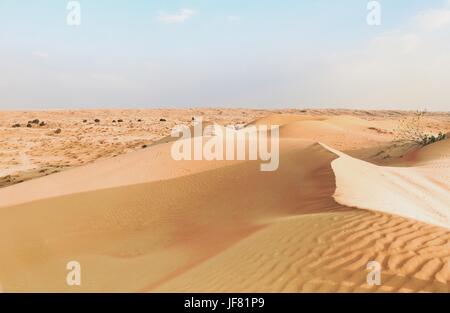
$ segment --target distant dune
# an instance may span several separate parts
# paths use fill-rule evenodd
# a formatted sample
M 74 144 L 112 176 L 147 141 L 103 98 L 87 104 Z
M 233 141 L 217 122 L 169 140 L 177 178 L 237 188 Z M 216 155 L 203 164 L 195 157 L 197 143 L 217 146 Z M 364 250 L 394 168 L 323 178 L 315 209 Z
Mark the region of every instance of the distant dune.
M 391 292 L 450 291 L 450 140 L 445 140 L 422 148 L 394 146 L 392 131 L 396 124 L 395 114 L 386 118 L 367 114 L 323 115 L 311 111 L 304 114 L 288 112 L 257 117 L 246 125 L 280 125 L 280 161 L 278 171 L 260 172 L 260 161 L 174 161 L 170 155 L 171 143 L 160 139 L 149 147 L 110 158 L 101 159 L 57 173 L 0 189 L 0 283 L 4 291 L 55 291 L 220 292 L 297 292 L 316 291 L 361 292 L 384 291 Z M 82 284 L 78 287 L 66 286 L 66 263 L 73 260 L 79 261 L 82 269 Z M 368 287 L 366 264 L 377 260 L 382 266 L 382 285 Z M 450 120 L 431 117 L 429 123 L 434 127 L 450 129 Z

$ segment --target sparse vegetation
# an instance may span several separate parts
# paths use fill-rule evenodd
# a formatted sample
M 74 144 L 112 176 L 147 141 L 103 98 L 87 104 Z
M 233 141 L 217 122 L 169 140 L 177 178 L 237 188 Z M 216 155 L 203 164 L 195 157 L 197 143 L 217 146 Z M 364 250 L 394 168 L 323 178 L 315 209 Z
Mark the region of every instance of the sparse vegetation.
M 422 145 L 428 145 L 442 140 L 446 139 L 446 134 L 441 133 L 443 132 L 438 132 L 440 133 L 436 136 L 432 135 L 424 135 L 424 137 L 422 139 Z
M 438 135 L 427 133 L 424 126 L 424 118 L 426 114 L 426 110 L 421 110 L 416 112 L 415 112 L 413 116 L 406 117 L 400 121 L 398 126 L 394 133 L 396 140 L 401 141 L 413 142 L 419 145 L 424 146 L 446 139 L 446 135 L 440 131 Z

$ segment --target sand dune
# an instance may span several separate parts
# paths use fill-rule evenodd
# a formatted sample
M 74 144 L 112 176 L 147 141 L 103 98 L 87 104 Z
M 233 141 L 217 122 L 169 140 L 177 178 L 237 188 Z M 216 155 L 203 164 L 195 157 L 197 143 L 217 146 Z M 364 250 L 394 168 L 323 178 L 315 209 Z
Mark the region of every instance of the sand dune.
M 342 150 L 350 150 L 358 148 L 362 148 L 372 146 L 376 144 L 380 144 L 388 141 L 389 137 L 382 133 L 375 132 L 369 129 L 371 124 L 366 121 L 367 125 L 363 127 L 354 124 L 351 122 L 361 122 L 356 119 L 347 120 L 350 122 L 348 126 L 341 125 L 341 120 L 328 119 L 330 120 L 316 121 L 310 120 L 295 122 L 283 125 L 280 129 L 281 136 L 287 138 L 303 138 L 332 145 L 334 148 Z
M 450 229 L 450 195 L 449 191 L 450 159 L 447 159 L 442 163 L 448 170 L 437 170 L 437 163 L 433 165 L 431 171 L 429 167 L 387 167 L 377 166 L 348 156 L 327 146 L 327 149 L 335 153 L 340 157 L 331 163 L 336 177 L 337 188 L 334 197 L 337 202 L 348 206 L 374 210 L 398 215 Z M 425 154 L 432 154 L 428 150 Z
M 402 167 L 377 166 L 350 156 L 338 150 L 356 147 L 373 147 L 390 140 L 389 129 L 391 122 L 374 124 L 383 131 L 374 131 L 372 121 L 351 117 L 309 117 L 302 115 L 287 114 L 270 116 L 256 121 L 253 125 L 283 125 L 280 130 L 280 166 L 276 172 L 260 172 L 260 161 L 174 161 L 170 155 L 171 144 L 163 142 L 143 150 L 104 160 L 9 187 L 0 189 L 0 283 L 5 291 L 238 291 L 449 291 L 450 281 L 449 172 L 448 141 L 440 142 L 417 151 L 405 158 L 406 165 Z M 72 260 L 80 262 L 82 269 L 82 285 L 77 287 L 66 286 L 66 263 Z M 382 285 L 373 287 L 366 285 L 366 263 L 376 260 L 382 264 Z
M 171 144 L 162 143 L 154 147 L 109 159 L 99 161 L 52 175 L 29 181 L 6 188 L 0 189 L 0 208 L 4 207 L 37 200 L 90 191 L 170 179 L 212 169 L 223 166 L 234 161 L 212 162 L 203 162 L 175 161 L 170 154 Z
M 0 246 L 5 247 L 0 254 L 9 253 L 14 246 L 15 256 L 1 255 L 2 269 L 9 269 L 1 274 L 4 288 L 21 288 L 16 282 L 8 284 L 9 279 L 4 277 L 28 268 L 20 260 L 25 254 L 29 260 L 42 260 L 30 269 L 34 274 L 46 272 L 46 285 L 41 281 L 28 282 L 27 288 L 57 288 L 65 288 L 59 274 L 67 260 L 77 259 L 88 268 L 103 266 L 106 272 L 88 276 L 93 280 L 86 288 L 92 285 L 93 290 L 107 288 L 110 275 L 106 269 L 109 263 L 110 269 L 121 273 L 117 288 L 121 290 L 151 287 L 173 275 L 173 271 L 189 267 L 268 223 L 271 219 L 289 215 L 334 209 L 336 206 L 330 195 L 334 188 L 329 163 L 334 156 L 319 145 L 301 140 L 285 140 L 282 145 L 283 163 L 278 171 L 265 173 L 259 171 L 259 162 L 250 162 L 167 180 L 63 196 L 0 209 Z M 141 286 L 134 281 L 135 262 L 149 262 L 153 259 L 160 260 L 162 264 L 154 264 L 142 273 L 146 284 Z M 16 220 L 25 220 L 19 229 L 16 224 Z M 294 168 L 295 164 L 304 164 L 307 166 Z M 168 256 L 173 262 L 163 262 Z M 315 193 L 322 186 L 320 194 Z M 176 264 L 167 268 L 171 263 Z
M 177 291 L 184 292 L 194 290 L 202 292 L 210 291 L 219 292 L 355 292 L 379 291 L 384 292 L 401 291 L 405 292 L 426 291 L 450 292 L 450 264 L 450 231 L 398 217 L 365 211 L 350 211 L 352 212 L 327 213 L 295 216 L 279 220 L 184 274 L 158 287 L 157 291 Z M 374 259 L 382 265 L 382 285 L 370 287 L 366 283 L 366 264 Z
M 438 166 L 439 163 L 443 166 L 449 162 L 450 156 L 450 140 L 447 139 L 424 147 L 422 149 L 416 150 L 409 154 L 405 157 L 406 165 L 427 165 L 427 167 L 433 167 L 434 162 L 434 166 Z
M 328 119 L 322 116 L 304 115 L 284 113 L 285 114 L 273 114 L 269 115 L 248 123 L 248 125 L 267 125 L 269 126 L 274 125 L 283 126 L 291 123 L 303 121 L 320 121 Z

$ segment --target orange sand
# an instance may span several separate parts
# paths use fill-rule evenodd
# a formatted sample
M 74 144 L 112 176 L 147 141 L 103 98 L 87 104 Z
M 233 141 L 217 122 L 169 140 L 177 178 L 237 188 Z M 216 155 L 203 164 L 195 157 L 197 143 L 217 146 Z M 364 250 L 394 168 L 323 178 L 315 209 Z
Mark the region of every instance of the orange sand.
M 260 161 L 174 161 L 170 154 L 171 143 L 164 140 L 148 148 L 97 161 L 0 189 L 0 283 L 4 291 L 137 291 L 141 292 L 170 291 L 209 292 L 224 291 L 244 292 L 359 291 L 431 291 L 448 292 L 450 288 L 450 204 L 449 195 L 450 160 L 448 139 L 423 148 L 394 146 L 392 132 L 398 112 L 381 116 L 360 113 L 337 115 L 333 111 L 323 115 L 313 111 L 300 114 L 289 111 L 260 118 L 250 125 L 280 124 L 280 168 L 273 172 L 260 172 Z M 66 286 L 66 263 L 73 260 L 81 262 L 82 284 L 78 287 Z M 378 261 L 382 266 L 382 286 L 367 286 L 366 281 L 368 261 Z M 445 117 L 430 117 L 430 126 L 448 131 L 450 123 Z M 379 159 L 381 150 L 391 155 Z M 156 141 L 168 134 L 160 134 Z

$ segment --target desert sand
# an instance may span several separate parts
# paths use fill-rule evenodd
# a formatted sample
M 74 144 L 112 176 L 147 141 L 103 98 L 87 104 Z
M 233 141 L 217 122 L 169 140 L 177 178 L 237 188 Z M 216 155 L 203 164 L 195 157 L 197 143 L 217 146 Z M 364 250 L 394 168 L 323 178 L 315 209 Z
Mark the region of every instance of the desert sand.
M 7 292 L 37 291 L 224 292 L 450 292 L 450 141 L 446 139 L 423 147 L 395 139 L 395 130 L 400 120 L 412 113 L 395 111 L 194 109 L 190 110 L 125 110 L 0 112 L 1 143 L 0 192 L 0 287 Z M 261 172 L 258 161 L 175 161 L 171 156 L 170 129 L 176 125 L 190 125 L 194 116 L 202 116 L 205 121 L 225 125 L 280 125 L 280 163 L 277 171 Z M 429 133 L 450 131 L 450 113 L 428 113 L 423 125 Z M 81 264 L 82 282 L 80 286 L 68 286 L 66 264 L 74 259 Z M 375 260 L 382 265 L 382 283 L 378 286 L 367 286 L 367 264 Z M 33 119 L 45 120 L 46 125 L 25 125 Z M 18 122 L 22 127 L 11 128 Z

